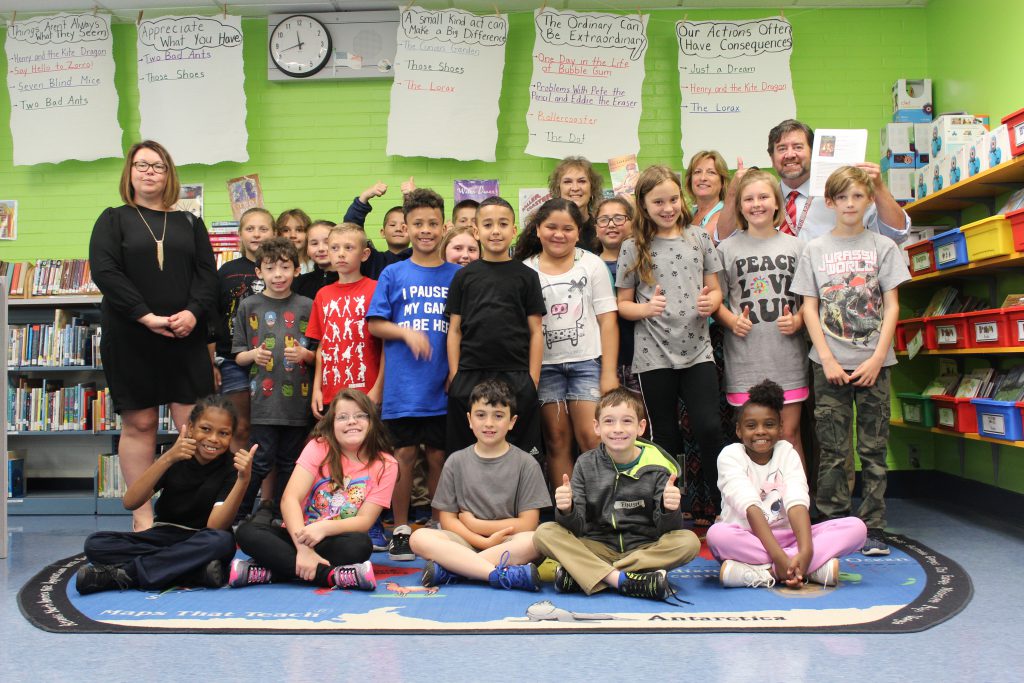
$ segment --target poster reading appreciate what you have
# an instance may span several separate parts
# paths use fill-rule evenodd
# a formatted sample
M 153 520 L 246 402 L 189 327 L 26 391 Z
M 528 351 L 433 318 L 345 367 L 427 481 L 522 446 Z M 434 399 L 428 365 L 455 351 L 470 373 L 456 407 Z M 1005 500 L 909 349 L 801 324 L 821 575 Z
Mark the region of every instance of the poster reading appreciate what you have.
M 580 155 L 600 161 L 626 154 L 636 154 L 639 150 L 638 126 L 642 109 L 641 92 L 645 74 L 644 59 L 648 44 L 646 35 L 647 17 L 562 11 L 544 8 L 534 12 L 536 34 L 527 123 L 530 137 L 525 153 L 540 157 L 561 158 L 572 155 Z
M 75 159 L 84 161 L 121 156 L 121 129 L 117 120 L 118 97 L 114 84 L 114 64 L 109 16 L 89 14 L 59 14 L 16 21 L 8 24 L 6 37 L 7 81 L 11 105 L 10 125 L 13 142 L 13 165 L 26 165 Z
M 209 17 L 187 16 L 182 17 L 166 16 L 140 22 L 137 31 L 140 131 L 142 138 L 158 140 L 165 145 L 178 165 L 194 163 L 213 164 L 224 161 L 248 161 L 241 23 L 239 16 L 219 16 Z
M 498 14 L 479 16 L 457 9 L 430 11 L 416 6 L 402 10 L 398 32 L 394 83 L 392 87 L 388 123 L 387 154 L 463 160 L 496 161 L 497 122 L 508 31 L 508 16 Z

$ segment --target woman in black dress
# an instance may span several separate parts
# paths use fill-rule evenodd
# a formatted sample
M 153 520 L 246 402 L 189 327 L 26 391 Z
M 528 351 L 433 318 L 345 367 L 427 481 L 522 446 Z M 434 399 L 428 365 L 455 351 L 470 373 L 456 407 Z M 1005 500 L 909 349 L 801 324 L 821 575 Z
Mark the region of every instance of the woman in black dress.
M 209 312 L 215 307 L 217 281 L 214 257 L 204 222 L 187 212 L 173 210 L 180 188 L 177 172 L 167 150 L 155 141 L 135 143 L 127 155 L 119 189 L 125 205 L 106 209 L 97 220 L 91 236 L 89 254 L 92 277 L 102 293 L 102 362 L 115 410 L 122 416 L 122 430 L 118 448 L 123 475 L 129 487 L 147 468 L 155 456 L 159 405 L 170 405 L 171 417 L 180 430 L 196 400 L 214 391 L 211 355 L 207 346 Z M 134 530 L 150 528 L 153 516 L 152 507 L 146 504 L 134 512 Z

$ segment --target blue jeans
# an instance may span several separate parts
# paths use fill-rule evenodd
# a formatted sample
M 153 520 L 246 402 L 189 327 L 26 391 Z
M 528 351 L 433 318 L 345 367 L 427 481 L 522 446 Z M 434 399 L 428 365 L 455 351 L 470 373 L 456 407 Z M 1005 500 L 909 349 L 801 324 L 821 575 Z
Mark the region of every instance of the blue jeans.
M 570 401 L 588 401 L 597 402 L 600 398 L 600 382 L 601 364 L 599 358 L 582 361 L 542 365 L 540 381 L 537 390 L 539 402 L 543 404 Z

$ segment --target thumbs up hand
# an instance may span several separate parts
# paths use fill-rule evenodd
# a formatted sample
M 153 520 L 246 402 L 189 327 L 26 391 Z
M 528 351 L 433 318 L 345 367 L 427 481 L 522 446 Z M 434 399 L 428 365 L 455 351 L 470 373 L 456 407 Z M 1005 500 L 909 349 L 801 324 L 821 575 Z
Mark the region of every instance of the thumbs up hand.
M 776 322 L 778 328 L 781 333 L 788 336 L 793 334 L 798 330 L 795 317 L 792 312 L 791 308 L 788 304 L 784 306 L 782 315 L 780 315 Z
M 249 450 L 240 449 L 235 453 L 233 462 L 239 481 L 248 482 L 251 477 L 251 469 L 254 456 L 259 444 L 253 444 Z
M 562 485 L 556 488 L 554 495 L 555 505 L 558 510 L 563 512 L 567 512 L 571 511 L 573 503 L 572 496 L 572 492 L 569 475 L 563 473 Z
M 191 438 L 191 425 L 186 423 L 172 447 L 165 454 L 171 463 L 190 459 L 194 458 L 197 448 L 195 439 Z
M 662 315 L 667 305 L 667 299 L 661 286 L 656 284 L 654 293 L 648 303 L 648 315 L 645 317 L 658 317 Z
M 416 187 L 414 180 L 414 176 L 410 176 L 408 180 L 401 183 L 401 191 L 403 196 L 412 192 Z
M 750 306 L 745 304 L 740 316 L 736 317 L 735 321 L 732 328 L 733 333 L 738 337 L 742 338 L 746 337 L 752 328 L 753 324 L 750 319 Z
M 697 311 L 700 316 L 707 317 L 713 314 L 718 305 L 711 293 L 711 288 L 705 285 L 702 289 L 697 299 Z
M 255 352 L 254 362 L 261 367 L 266 368 L 267 364 L 271 362 L 273 356 L 272 352 L 266 348 L 265 344 L 262 344 L 254 350 Z
M 676 485 L 677 475 L 673 474 L 670 477 L 666 485 L 663 496 L 663 507 L 668 511 L 675 511 L 679 509 L 681 504 L 681 494 L 680 490 Z

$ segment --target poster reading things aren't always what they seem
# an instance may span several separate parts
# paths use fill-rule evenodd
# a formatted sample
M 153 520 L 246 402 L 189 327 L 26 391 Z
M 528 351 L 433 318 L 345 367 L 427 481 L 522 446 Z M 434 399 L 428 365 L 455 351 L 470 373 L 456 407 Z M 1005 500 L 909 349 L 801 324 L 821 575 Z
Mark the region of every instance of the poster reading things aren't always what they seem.
M 61 14 L 9 21 L 6 34 L 7 82 L 11 104 L 10 125 L 13 143 L 13 165 L 28 165 L 47 162 L 56 163 L 71 159 L 87 161 L 107 157 L 120 157 L 122 130 L 117 120 L 118 97 L 114 84 L 115 68 L 109 17 L 101 14 Z
M 143 139 L 159 140 L 170 152 L 177 165 L 194 163 L 213 164 L 224 161 L 248 161 L 241 23 L 238 16 L 215 15 L 210 17 L 188 16 L 165 16 L 139 22 L 137 33 L 140 133 Z
M 790 67 L 793 38 L 791 25 L 782 16 L 745 22 L 703 21 L 681 21 L 676 24 L 681 97 L 681 142 L 684 159 L 701 149 L 718 149 L 732 168 L 738 156 L 747 165 L 769 166 L 771 162 L 766 150 L 769 130 L 783 120 L 797 117 Z
M 508 32 L 508 16 L 501 14 L 478 16 L 458 9 L 432 10 L 411 6 L 402 11 L 398 30 L 394 83 L 392 87 L 388 121 L 387 154 L 463 160 L 495 161 L 499 104 Z
M 529 134 L 526 154 L 554 159 L 576 154 L 600 161 L 626 154 L 637 154 L 640 148 L 638 130 L 642 109 L 641 94 L 645 73 L 644 58 L 648 44 L 646 33 L 647 16 L 582 13 L 541 8 L 534 13 L 536 35 L 527 122 Z

